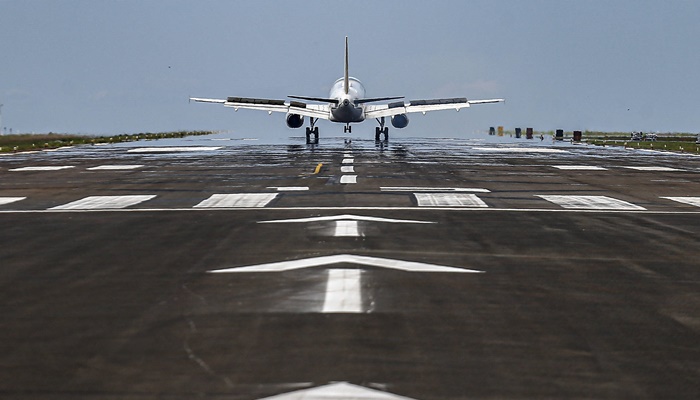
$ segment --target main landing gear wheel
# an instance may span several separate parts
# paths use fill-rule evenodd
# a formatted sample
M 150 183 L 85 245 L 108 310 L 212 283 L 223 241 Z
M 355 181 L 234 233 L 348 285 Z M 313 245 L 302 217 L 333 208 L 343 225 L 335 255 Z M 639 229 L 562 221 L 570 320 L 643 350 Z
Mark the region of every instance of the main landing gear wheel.
M 384 135 L 384 141 L 388 141 L 389 136 L 388 135 L 388 131 L 389 131 L 388 127 L 383 128 L 377 127 L 375 130 L 375 141 L 380 141 L 382 140 L 381 136 Z
M 319 142 L 319 131 L 318 127 L 313 128 L 307 127 L 306 130 L 306 143 L 309 144 L 318 144 Z M 311 136 L 313 135 L 313 141 L 311 137 Z
M 315 123 L 319 119 L 317 118 L 310 117 L 310 127 L 306 127 L 306 144 L 318 144 L 319 142 L 319 131 L 318 127 L 315 127 Z M 312 133 L 314 137 L 312 141 L 311 137 Z
M 375 133 L 375 141 L 378 141 L 377 142 L 381 140 L 381 136 L 383 133 L 384 137 L 384 141 L 388 142 L 389 136 L 388 131 L 389 133 L 389 131 L 388 127 L 385 127 L 385 117 L 381 117 L 376 119 L 380 126 L 376 128 Z

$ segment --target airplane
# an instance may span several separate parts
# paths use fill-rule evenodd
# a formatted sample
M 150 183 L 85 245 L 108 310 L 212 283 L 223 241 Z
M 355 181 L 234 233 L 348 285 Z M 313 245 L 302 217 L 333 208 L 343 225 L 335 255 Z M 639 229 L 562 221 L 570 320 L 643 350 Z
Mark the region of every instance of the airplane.
M 407 114 L 417 112 L 425 113 L 431 111 L 467 108 L 474 104 L 496 103 L 505 101 L 504 99 L 470 100 L 463 98 L 448 98 L 421 100 L 399 101 L 382 104 L 369 104 L 378 102 L 403 99 L 403 96 L 393 97 L 365 97 L 366 92 L 364 86 L 358 79 L 349 76 L 348 45 L 348 37 L 345 36 L 345 55 L 344 76 L 335 81 L 327 98 L 302 96 L 287 96 L 290 100 L 285 100 L 239 97 L 226 97 L 228 99 L 190 98 L 190 101 L 222 104 L 235 110 L 248 109 L 267 111 L 269 115 L 273 112 L 286 112 L 286 123 L 289 128 L 299 128 L 303 126 L 305 117 L 309 117 L 309 125 L 306 129 L 306 144 L 318 143 L 319 131 L 316 122 L 320 119 L 345 124 L 344 133 L 352 133 L 351 125 L 374 117 L 379 125 L 375 131 L 375 140 L 380 141 L 383 135 L 383 140 L 388 141 L 389 132 L 385 118 L 390 116 L 391 124 L 396 128 L 405 128 L 409 122 Z M 325 104 L 309 104 L 308 101 L 317 102 Z

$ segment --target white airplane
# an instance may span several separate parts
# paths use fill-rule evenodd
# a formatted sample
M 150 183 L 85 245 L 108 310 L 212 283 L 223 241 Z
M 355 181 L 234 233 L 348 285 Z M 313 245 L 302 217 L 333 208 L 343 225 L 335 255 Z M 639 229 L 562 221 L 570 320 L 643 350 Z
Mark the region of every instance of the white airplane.
M 409 120 L 406 114 L 411 113 L 453 109 L 457 111 L 475 104 L 494 103 L 506 101 L 504 99 L 470 100 L 463 98 L 450 98 L 423 100 L 400 101 L 377 105 L 367 104 L 382 101 L 403 99 L 403 96 L 366 98 L 364 85 L 358 79 L 348 76 L 348 39 L 346 35 L 345 42 L 345 75 L 333 84 L 328 98 L 297 96 L 286 96 L 294 100 L 289 101 L 257 98 L 231 97 L 225 99 L 190 98 L 190 101 L 222 104 L 226 107 L 232 107 L 236 112 L 240 108 L 267 111 L 269 115 L 273 112 L 283 112 L 287 114 L 286 119 L 287 126 L 291 128 L 299 128 L 304 125 L 304 117 L 309 117 L 310 126 L 306 128 L 306 143 L 318 143 L 319 130 L 315 125 L 318 120 L 322 119 L 345 124 L 344 133 L 351 133 L 351 123 L 358 123 L 370 118 L 376 119 L 379 125 L 375 132 L 375 140 L 380 141 L 382 134 L 387 141 L 389 128 L 385 126 L 385 117 L 391 117 L 391 124 L 396 128 L 405 128 L 408 124 Z M 319 102 L 324 104 L 310 104 L 296 100 Z

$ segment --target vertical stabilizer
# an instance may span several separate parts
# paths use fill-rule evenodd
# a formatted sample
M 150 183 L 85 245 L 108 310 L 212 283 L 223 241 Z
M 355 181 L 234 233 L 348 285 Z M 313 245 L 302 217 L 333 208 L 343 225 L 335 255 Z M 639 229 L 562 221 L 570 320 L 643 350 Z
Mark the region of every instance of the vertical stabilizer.
M 349 94 L 349 86 L 348 55 L 348 38 L 346 35 L 345 40 L 345 56 L 344 77 L 344 90 L 345 94 Z

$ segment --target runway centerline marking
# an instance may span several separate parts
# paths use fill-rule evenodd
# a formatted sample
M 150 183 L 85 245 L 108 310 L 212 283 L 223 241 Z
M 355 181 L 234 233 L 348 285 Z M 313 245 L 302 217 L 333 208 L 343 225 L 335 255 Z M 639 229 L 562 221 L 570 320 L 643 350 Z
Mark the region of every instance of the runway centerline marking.
M 341 184 L 356 184 L 357 182 L 357 175 L 342 175 L 340 181 Z
M 471 147 L 471 149 L 479 151 L 494 152 L 524 153 L 569 153 L 568 151 L 556 149 L 546 148 L 510 147 Z
M 341 263 L 345 263 L 399 270 L 410 272 L 440 272 L 463 273 L 483 273 L 483 271 L 444 266 L 424 263 L 391 259 L 345 254 L 340 255 L 324 256 L 287 261 L 268 263 L 249 266 L 228 268 L 206 271 L 209 273 L 239 273 L 262 272 L 279 272 L 330 265 Z
M 597 166 L 575 165 L 552 165 L 553 168 L 556 168 L 562 170 L 609 170 L 606 168 Z
M 310 187 L 305 186 L 301 187 L 296 187 L 291 186 L 287 187 L 267 187 L 267 189 L 271 189 L 279 191 L 308 191 Z
M 341 166 L 341 172 L 344 173 L 354 173 L 354 166 Z
M 354 162 L 354 158 L 345 158 L 342 160 L 342 164 L 353 164 Z
M 209 151 L 213 151 L 218 150 L 224 148 L 220 146 L 216 147 L 200 146 L 193 146 L 191 147 L 154 147 L 136 148 L 127 150 L 128 153 L 156 153 L 179 152 L 186 152 Z
M 338 400 L 343 399 L 366 400 L 415 400 L 410 398 L 347 383 L 348 382 L 338 382 L 314 388 L 294 391 L 265 398 L 260 400 Z
M 11 169 L 8 170 L 10 171 L 16 172 L 33 171 L 54 171 L 74 168 L 74 166 L 30 166 L 26 167 L 23 167 Z
M 323 313 L 362 313 L 361 286 L 361 270 L 357 269 L 329 269 L 325 297 L 322 310 Z
M 50 208 L 50 210 L 87 210 L 92 209 L 96 210 L 109 209 L 119 209 L 127 207 L 147 201 L 156 197 L 156 195 L 126 195 L 124 196 L 91 196 L 72 202 L 62 205 Z
M 360 216 L 348 214 L 341 215 L 320 217 L 314 217 L 293 219 L 261 221 L 258 223 L 304 223 L 311 222 L 334 221 L 350 220 L 355 221 L 386 222 L 387 223 L 411 223 L 430 224 L 436 222 L 427 221 L 392 219 L 377 217 Z
M 131 170 L 141 168 L 145 166 L 143 165 L 100 165 L 102 166 L 91 167 L 86 169 L 92 171 L 109 170 Z
M 419 207 L 478 207 L 485 208 L 489 206 L 474 194 L 454 193 L 413 193 L 417 201 Z
M 0 205 L 3 205 L 12 203 L 20 201 L 25 199 L 28 197 L 0 197 Z
M 633 169 L 633 170 L 644 171 L 670 172 L 679 171 L 683 171 L 683 170 L 675 168 L 658 166 L 622 166 L 622 168 Z
M 605 196 L 593 196 L 571 195 L 536 195 L 536 196 L 567 209 L 584 209 L 607 210 L 646 210 L 645 208 L 625 201 Z
M 195 205 L 194 208 L 259 208 L 264 207 L 277 197 L 279 193 L 241 193 L 237 194 L 215 194 Z
M 393 192 L 391 191 L 398 192 L 465 192 L 486 193 L 490 193 L 490 190 L 482 188 L 461 188 L 439 187 L 380 187 L 380 191 Z
M 700 197 L 660 197 L 663 198 L 668 199 L 673 201 L 682 203 L 695 206 L 700 208 Z

